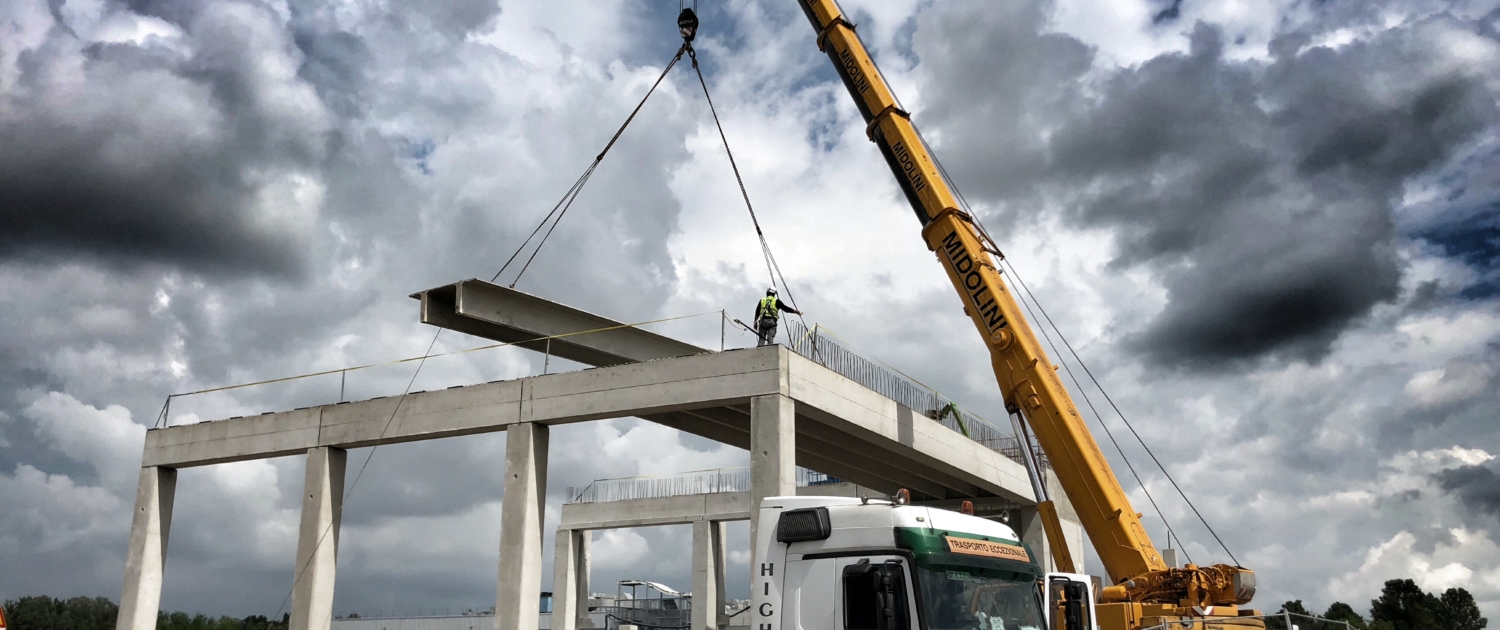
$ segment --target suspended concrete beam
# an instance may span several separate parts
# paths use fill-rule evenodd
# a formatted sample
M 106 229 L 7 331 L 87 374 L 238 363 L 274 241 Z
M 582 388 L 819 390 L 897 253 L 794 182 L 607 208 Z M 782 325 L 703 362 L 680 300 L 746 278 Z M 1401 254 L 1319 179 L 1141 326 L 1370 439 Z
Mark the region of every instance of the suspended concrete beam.
M 521 347 L 594 366 L 607 366 L 706 353 L 708 350 L 613 320 L 482 280 L 471 279 L 417 293 L 410 296 L 421 301 L 421 322 L 505 343 L 515 343 Z M 597 331 L 543 341 L 532 340 L 583 331 Z

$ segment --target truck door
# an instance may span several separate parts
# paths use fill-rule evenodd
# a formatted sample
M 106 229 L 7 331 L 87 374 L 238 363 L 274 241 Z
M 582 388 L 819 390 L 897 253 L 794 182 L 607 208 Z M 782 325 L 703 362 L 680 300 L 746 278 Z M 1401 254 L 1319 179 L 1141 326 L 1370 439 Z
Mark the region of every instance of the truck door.
M 783 630 L 835 630 L 835 607 L 830 604 L 834 599 L 836 577 L 835 568 L 836 559 L 795 560 L 786 564 L 785 583 L 781 603 Z
M 832 629 L 837 630 L 917 630 L 919 626 L 911 571 L 904 558 L 898 556 L 838 557 L 830 568 L 834 591 L 827 601 L 834 612 Z
M 1047 616 L 1051 630 L 1092 630 L 1096 629 L 1094 610 L 1094 597 L 1091 581 L 1088 576 L 1076 574 L 1048 573 L 1046 580 Z

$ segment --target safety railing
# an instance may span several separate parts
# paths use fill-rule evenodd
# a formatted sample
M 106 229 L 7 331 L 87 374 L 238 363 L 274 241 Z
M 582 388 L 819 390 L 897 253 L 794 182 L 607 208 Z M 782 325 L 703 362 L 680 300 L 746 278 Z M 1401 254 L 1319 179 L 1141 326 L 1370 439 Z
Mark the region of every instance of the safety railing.
M 1020 440 L 1011 432 L 996 427 L 983 418 L 961 409 L 957 415 L 944 411 L 953 408 L 953 401 L 910 378 L 852 351 L 816 324 L 811 330 L 798 321 L 787 318 L 787 347 L 798 354 L 894 401 L 920 413 L 954 431 L 1025 466 Z M 1044 474 L 1050 466 L 1040 449 L 1033 448 Z
M 595 503 L 731 492 L 747 492 L 751 490 L 750 472 L 748 468 L 728 468 L 672 474 L 596 480 L 583 487 L 566 487 L 565 504 Z M 842 482 L 838 478 L 802 468 L 796 468 L 796 479 L 798 487 L 825 485 Z
M 1319 617 L 1283 611 L 1278 613 L 1256 616 L 1235 617 L 1236 621 L 1260 620 L 1267 630 L 1352 630 L 1351 624 L 1343 620 L 1333 620 Z M 1207 630 L 1225 627 L 1223 618 L 1211 619 L 1185 619 L 1146 628 L 1142 630 Z

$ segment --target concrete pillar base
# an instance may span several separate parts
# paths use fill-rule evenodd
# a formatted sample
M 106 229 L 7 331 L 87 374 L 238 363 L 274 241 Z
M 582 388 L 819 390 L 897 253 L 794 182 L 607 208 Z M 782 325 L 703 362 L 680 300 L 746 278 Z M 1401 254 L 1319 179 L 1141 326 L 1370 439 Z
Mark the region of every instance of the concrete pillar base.
M 591 627 L 592 623 L 588 613 L 589 581 L 589 550 L 592 534 L 587 530 L 576 530 L 560 529 L 556 531 L 554 571 L 552 630 L 574 630 Z
M 331 626 L 341 516 L 347 456 L 347 450 L 331 447 L 316 447 L 308 451 L 290 617 L 289 630 L 329 630 Z
M 693 555 L 692 566 L 692 592 L 693 596 L 691 625 L 693 630 L 717 630 L 723 611 L 723 563 L 722 524 L 710 521 L 698 521 L 693 523 L 692 550 Z
M 155 630 L 160 603 L 165 558 L 167 550 L 177 474 L 176 469 L 156 467 L 142 467 L 140 474 L 127 555 L 126 569 L 116 626 L 117 630 Z
M 499 564 L 495 621 L 495 630 L 537 630 L 540 601 L 541 548 L 543 527 L 549 430 L 547 426 L 533 423 L 519 423 L 507 428 L 506 463 L 502 507 Z
M 759 511 L 763 498 L 774 496 L 794 496 L 796 492 L 795 461 L 796 444 L 795 433 L 795 403 L 789 396 L 774 394 L 751 398 L 751 460 L 750 464 L 751 484 L 751 541 L 758 541 Z M 751 562 L 752 573 L 762 560 L 757 552 Z

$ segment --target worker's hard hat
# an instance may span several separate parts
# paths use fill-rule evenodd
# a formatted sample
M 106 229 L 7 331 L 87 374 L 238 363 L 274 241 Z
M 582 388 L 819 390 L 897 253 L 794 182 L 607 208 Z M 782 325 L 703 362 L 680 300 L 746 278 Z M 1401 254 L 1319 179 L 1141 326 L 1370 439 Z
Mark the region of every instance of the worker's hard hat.
M 777 295 L 777 290 L 773 287 L 767 289 L 766 293 L 768 296 L 772 296 Z

